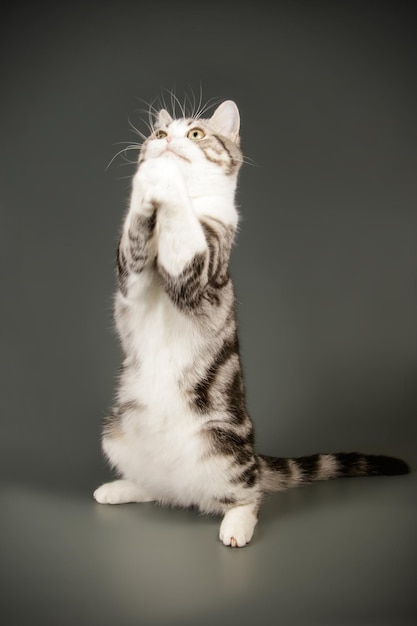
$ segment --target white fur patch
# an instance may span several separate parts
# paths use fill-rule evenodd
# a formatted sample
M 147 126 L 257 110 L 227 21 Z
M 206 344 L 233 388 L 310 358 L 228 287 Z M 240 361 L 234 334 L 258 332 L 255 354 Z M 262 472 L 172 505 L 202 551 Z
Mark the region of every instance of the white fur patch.
M 254 505 L 244 505 L 233 508 L 226 513 L 221 524 L 219 536 L 224 545 L 234 547 L 242 547 L 248 543 L 252 538 L 257 521 L 257 517 L 254 511 Z
M 338 465 L 336 460 L 333 455 L 327 454 L 323 454 L 325 455 L 321 455 L 319 468 L 317 474 L 318 479 L 323 480 L 329 479 L 334 477 L 337 473 L 337 469 Z
M 93 496 L 96 501 L 101 504 L 118 504 L 134 502 L 147 502 L 152 500 L 150 499 L 137 484 L 127 480 L 117 480 L 112 482 L 103 484 L 94 491 Z
M 295 486 L 303 482 L 303 476 L 302 471 L 297 464 L 293 459 L 289 459 L 288 462 L 290 469 L 291 473 L 290 478 L 290 484 Z

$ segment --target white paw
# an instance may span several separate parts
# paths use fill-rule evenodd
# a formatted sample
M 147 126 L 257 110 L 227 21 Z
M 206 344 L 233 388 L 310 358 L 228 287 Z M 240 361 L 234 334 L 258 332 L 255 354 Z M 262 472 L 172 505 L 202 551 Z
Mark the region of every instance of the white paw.
M 180 196 L 185 192 L 185 186 L 182 175 L 176 163 L 168 159 L 161 158 L 147 160 L 141 164 L 133 180 L 133 189 L 136 202 L 134 203 L 145 211 L 153 210 L 155 206 L 171 202 Z
M 257 517 L 254 511 L 253 505 L 244 505 L 230 510 L 226 514 L 221 524 L 219 536 L 224 545 L 234 547 L 244 547 L 252 538 L 257 521 Z
M 133 502 L 144 502 L 151 501 L 151 499 L 145 495 L 139 486 L 132 482 L 127 480 L 117 480 L 112 482 L 103 484 L 94 491 L 93 496 L 96 501 L 101 504 L 119 504 Z

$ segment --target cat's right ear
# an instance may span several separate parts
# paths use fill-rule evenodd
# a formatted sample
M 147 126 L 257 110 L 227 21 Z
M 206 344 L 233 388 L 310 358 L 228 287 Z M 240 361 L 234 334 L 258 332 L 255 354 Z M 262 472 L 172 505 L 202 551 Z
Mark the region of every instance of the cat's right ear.
M 240 141 L 239 140 L 240 119 L 238 107 L 233 101 L 228 100 L 220 104 L 214 112 L 210 121 L 218 130 L 222 134 L 236 142 Z
M 167 110 L 163 109 L 161 109 L 156 116 L 156 121 L 155 119 L 156 125 L 155 123 L 156 127 L 168 126 L 173 120 Z

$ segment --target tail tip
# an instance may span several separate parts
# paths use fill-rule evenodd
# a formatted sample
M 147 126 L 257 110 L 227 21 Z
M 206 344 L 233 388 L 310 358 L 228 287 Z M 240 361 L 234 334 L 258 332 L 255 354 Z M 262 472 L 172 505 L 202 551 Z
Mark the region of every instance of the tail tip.
M 378 460 L 376 464 L 378 473 L 384 475 L 402 475 L 407 474 L 411 471 L 409 466 L 406 462 L 401 459 L 395 457 L 385 456 L 379 456 L 374 460 Z

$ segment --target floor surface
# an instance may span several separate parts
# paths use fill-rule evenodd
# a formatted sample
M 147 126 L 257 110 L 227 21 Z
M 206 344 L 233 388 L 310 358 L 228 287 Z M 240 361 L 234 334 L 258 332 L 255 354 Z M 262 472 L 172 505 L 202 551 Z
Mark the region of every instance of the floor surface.
M 67 492 L 40 485 L 3 484 L 1 500 L 2 610 L 6 626 L 30 624 L 91 625 L 114 626 L 172 624 L 281 624 L 287 626 L 324 626 L 349 625 L 410 626 L 416 623 L 415 581 L 416 577 L 417 481 L 415 473 L 407 476 L 341 480 L 317 484 L 273 496 L 265 503 L 253 542 L 243 549 L 226 548 L 217 539 L 219 521 L 190 511 L 166 509 L 148 503 L 114 506 L 95 504 L 88 490 Z

